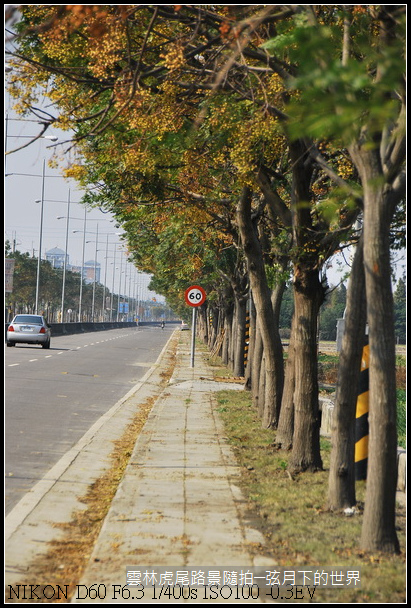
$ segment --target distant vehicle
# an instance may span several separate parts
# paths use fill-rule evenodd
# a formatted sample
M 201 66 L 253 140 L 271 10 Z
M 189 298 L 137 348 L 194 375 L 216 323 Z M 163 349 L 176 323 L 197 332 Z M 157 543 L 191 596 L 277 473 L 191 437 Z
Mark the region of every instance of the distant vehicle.
M 51 330 L 44 317 L 40 315 L 22 314 L 18 314 L 12 320 L 7 329 L 7 335 L 6 342 L 8 347 L 12 347 L 17 343 L 40 344 L 43 348 L 50 349 Z
M 187 323 L 183 321 L 181 323 L 181 328 L 180 326 L 181 331 L 185 330 L 189 330 L 189 327 Z

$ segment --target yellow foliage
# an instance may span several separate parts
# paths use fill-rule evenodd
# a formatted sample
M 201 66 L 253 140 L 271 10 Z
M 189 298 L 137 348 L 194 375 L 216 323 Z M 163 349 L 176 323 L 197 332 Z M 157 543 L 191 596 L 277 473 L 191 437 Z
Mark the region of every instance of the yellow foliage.
M 337 169 L 338 175 L 344 179 L 348 179 L 353 176 L 354 172 L 354 167 L 352 161 L 348 157 L 340 155 L 337 160 Z
M 176 43 L 170 44 L 169 48 L 167 52 L 168 53 L 160 54 L 160 57 L 164 59 L 164 63 L 167 68 L 171 71 L 177 70 L 183 66 L 185 62 L 184 56 L 183 47 L 180 41 Z
M 63 174 L 66 178 L 72 178 L 80 182 L 81 182 L 82 178 L 86 178 L 87 172 L 86 168 L 83 166 L 78 164 L 74 164 L 64 169 Z

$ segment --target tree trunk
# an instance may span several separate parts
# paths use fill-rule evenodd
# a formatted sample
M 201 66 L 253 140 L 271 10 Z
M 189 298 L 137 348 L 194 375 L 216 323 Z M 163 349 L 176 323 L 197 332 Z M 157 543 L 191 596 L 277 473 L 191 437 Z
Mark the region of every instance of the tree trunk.
M 318 389 L 317 344 L 317 324 L 319 308 L 323 299 L 323 288 L 320 282 L 318 270 L 305 269 L 297 263 L 294 273 L 294 292 L 296 325 L 295 330 L 295 364 L 294 423 L 294 430 L 292 454 L 290 460 L 290 468 L 295 471 L 318 470 L 322 468 L 322 462 L 320 452 L 320 423 Z
M 218 335 L 217 333 L 219 322 L 218 308 L 215 306 L 207 306 L 207 321 L 209 329 L 208 334 L 208 347 L 211 351 L 215 345 Z
M 224 323 L 224 332 L 222 354 L 222 363 L 228 366 L 230 365 L 230 349 L 232 341 L 231 336 L 232 324 L 233 310 L 232 306 L 225 306 Z
M 262 365 L 263 349 L 263 344 L 258 322 L 258 316 L 256 322 L 256 334 L 253 349 L 252 372 L 251 382 L 252 398 L 254 406 L 258 412 L 259 408 L 259 394 L 260 374 L 260 370 Z
M 258 392 L 258 407 L 257 411 L 260 419 L 263 419 L 265 407 L 266 391 L 266 378 L 265 361 L 264 350 L 263 348 L 260 367 L 259 373 Z
M 294 403 L 295 381 L 295 328 L 296 322 L 293 314 L 287 361 L 285 372 L 284 390 L 282 400 L 278 427 L 276 435 L 276 443 L 278 447 L 287 450 L 291 450 L 293 442 L 294 426 Z
M 331 453 L 328 498 L 329 507 L 333 510 L 341 509 L 353 506 L 356 502 L 355 489 L 355 470 L 354 461 L 355 439 L 356 407 L 358 392 L 358 384 L 355 379 L 359 377 L 363 345 L 361 337 L 365 335 L 366 308 L 365 299 L 365 279 L 363 261 L 363 237 L 361 237 L 355 252 L 347 295 L 347 305 L 345 315 L 345 324 L 341 351 L 339 357 L 338 376 L 332 426 L 332 449 Z
M 236 214 L 241 238 L 248 266 L 249 277 L 259 321 L 264 348 L 265 368 L 265 403 L 262 424 L 264 428 L 276 427 L 278 420 L 278 413 L 280 409 L 284 376 L 284 372 L 282 356 L 282 347 L 277 325 L 275 328 L 270 290 L 267 282 L 261 249 L 251 219 L 251 191 L 245 187 L 239 201 Z
M 236 296 L 235 298 L 233 331 L 234 341 L 234 357 L 233 374 L 237 377 L 244 377 L 244 355 L 245 335 L 246 313 L 246 299 L 242 296 Z
M 369 444 L 366 497 L 361 542 L 362 548 L 369 551 L 399 552 L 399 544 L 395 528 L 395 508 L 397 477 L 396 384 L 395 367 L 395 337 L 393 313 L 393 300 L 391 284 L 390 251 L 389 235 L 393 209 L 388 203 L 389 197 L 389 186 L 381 187 L 382 170 L 376 157 L 372 152 L 363 151 L 364 221 L 364 259 L 367 305 L 367 318 L 369 326 Z
M 246 390 L 252 390 L 252 374 L 254 351 L 255 346 L 256 330 L 256 313 L 255 308 L 252 297 L 250 297 L 249 300 L 248 323 L 248 351 L 246 367 L 245 372 L 245 381 L 244 385 Z
M 206 344 L 208 343 L 208 337 L 209 333 L 208 331 L 207 314 L 208 314 L 206 304 L 197 308 L 197 322 L 196 333 L 199 338 Z

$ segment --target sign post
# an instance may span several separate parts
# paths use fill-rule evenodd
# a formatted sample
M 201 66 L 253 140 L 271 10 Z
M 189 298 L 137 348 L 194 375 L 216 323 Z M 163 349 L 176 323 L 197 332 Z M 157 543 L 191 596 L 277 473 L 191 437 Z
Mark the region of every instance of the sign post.
M 203 288 L 197 285 L 195 285 L 188 288 L 185 292 L 185 301 L 188 305 L 193 307 L 192 318 L 192 331 L 191 350 L 190 367 L 193 368 L 194 366 L 195 348 L 196 323 L 196 319 L 197 307 L 201 306 L 205 302 L 206 298 L 206 294 Z

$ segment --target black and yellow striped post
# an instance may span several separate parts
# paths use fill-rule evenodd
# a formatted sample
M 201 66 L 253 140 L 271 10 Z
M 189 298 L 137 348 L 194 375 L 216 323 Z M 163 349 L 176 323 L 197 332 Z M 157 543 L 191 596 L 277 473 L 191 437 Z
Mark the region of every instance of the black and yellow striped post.
M 367 342 L 363 348 L 358 395 L 356 409 L 355 438 L 355 480 L 365 480 L 367 476 L 368 452 L 369 424 L 368 425 L 369 405 L 369 346 Z
M 250 334 L 250 315 L 248 311 L 246 314 L 245 334 L 244 351 L 244 369 L 245 371 L 247 365 L 248 359 L 249 340 Z

